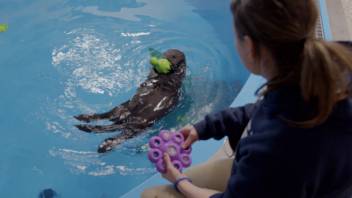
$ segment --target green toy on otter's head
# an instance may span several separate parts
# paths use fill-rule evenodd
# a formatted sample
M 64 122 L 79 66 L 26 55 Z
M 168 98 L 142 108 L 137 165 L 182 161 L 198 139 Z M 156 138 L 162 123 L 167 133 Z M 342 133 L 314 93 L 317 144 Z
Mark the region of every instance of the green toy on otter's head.
M 156 71 L 161 74 L 166 74 L 170 73 L 171 69 L 171 63 L 159 52 L 154 49 L 150 48 L 149 48 L 151 59 L 150 57 L 150 62 L 153 66 Z

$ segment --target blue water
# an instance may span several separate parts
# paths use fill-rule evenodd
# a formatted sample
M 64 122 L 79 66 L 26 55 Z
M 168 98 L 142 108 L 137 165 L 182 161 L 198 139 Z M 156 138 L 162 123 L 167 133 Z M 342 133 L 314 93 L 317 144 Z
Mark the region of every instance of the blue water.
M 0 23 L 6 23 L 9 27 L 8 31 L 0 33 L 0 86 L 1 93 L 0 106 L 0 146 L 0 197 L 37 197 L 43 189 L 52 188 L 62 197 L 102 198 L 119 197 L 156 172 L 146 158 L 146 141 L 161 128 L 178 128 L 187 123 L 199 120 L 206 114 L 226 107 L 231 103 L 249 74 L 241 66 L 233 46 L 231 18 L 227 0 L 49 0 L 0 0 Z M 187 75 L 183 85 L 181 102 L 173 111 L 141 136 L 125 143 L 108 154 L 97 154 L 96 149 L 100 142 L 114 134 L 86 134 L 72 127 L 78 123 L 71 116 L 81 113 L 106 111 L 130 98 L 138 86 L 147 77 L 150 67 L 148 60 L 148 50 L 149 46 L 162 51 L 171 48 L 177 48 L 185 52 L 188 66 Z

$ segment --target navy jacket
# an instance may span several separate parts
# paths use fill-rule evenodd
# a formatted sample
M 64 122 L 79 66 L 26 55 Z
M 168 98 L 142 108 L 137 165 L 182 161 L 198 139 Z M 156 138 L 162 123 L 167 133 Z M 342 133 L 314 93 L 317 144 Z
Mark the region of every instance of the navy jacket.
M 201 140 L 205 140 L 211 138 L 220 139 L 227 136 L 233 149 L 237 148 L 236 154 L 231 174 L 226 191 L 220 194 L 215 194 L 212 198 L 320 198 L 351 198 L 352 193 L 352 99 L 347 99 L 339 102 L 326 122 L 316 127 L 307 129 L 291 127 L 282 117 L 292 120 L 301 121 L 308 117 L 312 111 L 303 101 L 298 88 L 290 87 L 284 87 L 270 92 L 259 102 L 241 107 L 228 109 L 218 113 L 206 116 L 204 120 L 194 125 Z M 241 135 L 249 120 L 251 120 L 250 135 L 240 140 Z

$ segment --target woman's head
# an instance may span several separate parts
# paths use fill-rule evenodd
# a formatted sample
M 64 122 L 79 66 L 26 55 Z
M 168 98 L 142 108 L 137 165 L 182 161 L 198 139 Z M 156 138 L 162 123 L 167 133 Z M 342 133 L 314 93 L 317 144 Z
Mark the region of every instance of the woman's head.
M 268 91 L 284 85 L 290 84 L 300 86 L 303 98 L 316 106 L 316 116 L 306 122 L 299 124 L 302 126 L 313 126 L 326 120 L 336 102 L 344 95 L 350 94 L 350 78 L 346 77 L 352 70 L 352 60 L 350 52 L 345 48 L 339 44 L 322 41 L 315 38 L 315 27 L 318 17 L 318 12 L 315 4 L 315 0 L 233 0 L 231 7 L 233 13 L 235 30 L 237 39 L 237 43 L 241 57 L 248 68 L 253 72 L 262 75 L 268 79 Z
M 285 73 L 285 75 L 290 75 L 292 66 L 299 64 L 301 54 L 305 41 L 314 37 L 315 24 L 318 16 L 316 7 L 313 0 L 234 0 L 231 7 L 234 15 L 234 24 L 239 45 L 244 44 L 253 46 L 252 55 L 257 62 L 266 57 L 263 53 L 267 51 L 272 58 L 273 64 L 277 66 L 276 70 L 279 73 Z M 247 44 L 251 42 L 254 44 Z

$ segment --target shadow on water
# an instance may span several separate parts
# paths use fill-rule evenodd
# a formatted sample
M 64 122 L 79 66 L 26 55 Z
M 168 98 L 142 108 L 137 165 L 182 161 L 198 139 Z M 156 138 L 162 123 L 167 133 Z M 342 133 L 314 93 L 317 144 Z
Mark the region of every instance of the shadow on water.
M 49 188 L 47 189 L 43 189 L 45 190 L 41 191 L 38 197 L 39 198 L 58 198 L 58 195 L 53 189 Z

